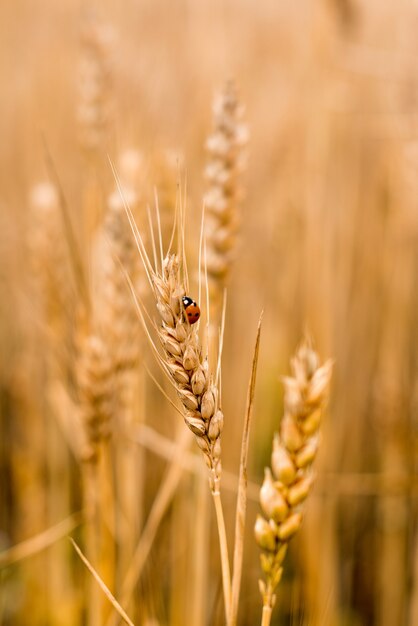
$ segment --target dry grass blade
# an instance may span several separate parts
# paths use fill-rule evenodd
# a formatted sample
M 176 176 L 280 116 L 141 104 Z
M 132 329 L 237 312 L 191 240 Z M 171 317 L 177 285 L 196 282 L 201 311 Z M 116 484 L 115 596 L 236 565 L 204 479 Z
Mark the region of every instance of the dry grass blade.
M 58 173 L 45 139 L 44 140 L 44 150 L 47 167 L 50 174 L 59 197 L 59 203 L 61 210 L 65 233 L 69 250 L 69 253 L 77 287 L 79 291 L 81 299 L 84 305 L 86 312 L 89 312 L 91 308 L 90 296 L 82 260 L 82 256 L 79 248 L 70 217 L 68 206 Z
M 121 602 L 125 605 L 127 605 L 131 597 L 150 551 L 159 526 L 170 503 L 176 491 L 183 472 L 183 468 L 180 461 L 190 442 L 191 437 L 188 430 L 182 430 L 177 443 L 177 456 L 173 461 L 155 498 L 149 515 L 140 539 L 132 559 L 130 567 L 123 583 L 121 594 Z M 119 622 L 118 615 L 113 614 L 108 621 L 106 626 L 116 626 Z
M 79 547 L 73 539 L 70 536 L 69 538 L 74 548 L 78 555 L 92 575 L 108 599 L 125 623 L 126 623 L 130 626 L 134 626 L 133 622 L 130 619 L 122 607 L 110 591 L 99 575 L 82 552 Z
M 0 567 L 5 567 L 34 555 L 54 544 L 56 542 L 67 535 L 80 525 L 82 518 L 81 512 L 78 512 L 64 520 L 31 538 L 21 542 L 0 553 Z
M 236 514 L 235 529 L 234 559 L 233 564 L 233 574 L 231 590 L 231 606 L 228 624 L 232 626 L 236 625 L 238 610 L 240 587 L 242 572 L 243 552 L 247 499 L 247 466 L 249 442 L 249 435 L 253 410 L 254 397 L 260 340 L 263 311 L 259 320 L 252 364 L 252 370 L 248 390 L 246 411 L 242 437 L 240 467 Z

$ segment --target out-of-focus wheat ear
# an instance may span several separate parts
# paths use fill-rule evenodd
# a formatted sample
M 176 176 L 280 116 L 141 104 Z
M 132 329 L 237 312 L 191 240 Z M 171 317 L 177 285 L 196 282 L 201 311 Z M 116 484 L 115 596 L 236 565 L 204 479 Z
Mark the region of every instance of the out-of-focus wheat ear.
M 205 236 L 207 244 L 207 270 L 209 281 L 212 307 L 219 309 L 224 288 L 227 283 L 235 253 L 240 220 L 239 209 L 243 194 L 240 178 L 245 165 L 245 157 L 244 150 L 248 140 L 247 126 L 242 122 L 243 110 L 234 83 L 229 80 L 215 98 L 213 108 L 213 129 L 206 143 L 208 156 L 205 174 L 207 181 L 207 191 L 204 197 L 206 215 L 205 220 Z
M 110 96 L 111 92 L 110 49 L 114 37 L 111 27 L 103 22 L 95 11 L 90 10 L 84 14 L 80 38 L 81 50 L 79 66 L 79 81 L 77 115 L 80 145 L 85 155 L 90 159 L 94 159 L 105 152 L 108 136 L 111 113 Z
M 30 222 L 28 232 L 28 242 L 32 272 L 37 284 L 45 321 L 50 337 L 58 345 L 64 338 L 66 318 L 68 310 L 68 304 L 71 300 L 70 281 L 68 261 L 68 255 L 66 249 L 59 204 L 59 196 L 54 186 L 47 181 L 36 185 L 32 188 L 30 196 Z
M 87 436 L 88 445 L 84 455 L 84 461 L 91 463 L 97 463 L 101 443 L 110 436 L 110 424 L 114 411 L 114 367 L 105 342 L 99 334 L 91 334 L 84 342 L 77 369 L 78 373 L 79 394 L 83 421 Z
M 92 237 L 98 230 L 102 222 L 105 209 L 105 198 L 103 190 L 103 178 L 100 174 L 100 169 L 106 154 L 109 150 L 111 119 L 111 85 L 110 51 L 113 35 L 111 27 L 103 22 L 95 11 L 91 9 L 84 12 L 84 17 L 81 27 L 79 73 L 79 83 L 77 109 L 77 116 L 79 143 L 85 159 L 82 208 L 84 244 L 88 250 Z
M 289 541 L 302 525 L 304 503 L 311 490 L 314 478 L 312 466 L 317 453 L 319 442 L 319 431 L 324 407 L 327 400 L 332 371 L 332 361 L 328 360 L 320 366 L 319 358 L 308 340 L 304 340 L 300 346 L 291 362 L 292 376 L 283 378 L 285 390 L 284 403 L 284 412 L 279 431 L 274 437 L 271 468 L 265 468 L 265 477 L 260 493 L 260 502 L 263 515 L 258 515 L 255 527 L 255 539 L 262 550 L 261 565 L 265 579 L 259 581 L 263 603 L 262 626 L 269 626 L 272 610 L 276 600 L 275 591 L 280 581 L 283 569 L 283 562 Z

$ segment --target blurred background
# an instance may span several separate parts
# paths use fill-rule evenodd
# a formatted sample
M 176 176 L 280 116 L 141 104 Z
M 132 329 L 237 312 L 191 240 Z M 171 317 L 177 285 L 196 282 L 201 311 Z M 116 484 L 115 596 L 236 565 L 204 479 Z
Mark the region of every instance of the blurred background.
M 152 316 L 153 308 L 132 238 L 111 220 L 121 213 L 108 154 L 124 183 L 139 229 L 148 233 L 147 208 L 159 200 L 164 244 L 169 242 L 176 202 L 187 203 L 186 245 L 194 298 L 197 294 L 199 231 L 205 192 L 206 141 L 213 129 L 212 101 L 227 80 L 234 80 L 243 109 L 241 123 L 248 127 L 247 165 L 240 175 L 239 233 L 228 288 L 222 373 L 224 502 L 229 540 L 232 546 L 240 440 L 257 323 L 261 308 L 264 314 L 254 416 L 250 442 L 249 501 L 239 625 L 260 623 L 259 552 L 252 535 L 258 507 L 257 492 L 283 410 L 281 376 L 289 373 L 289 360 L 305 331 L 311 333 L 321 357 L 336 360 L 331 396 L 324 422 L 315 489 L 308 503 L 303 531 L 292 541 L 272 623 L 331 626 L 418 625 L 417 461 L 418 429 L 418 2 L 336 0 L 302 1 L 193 0 L 105 0 L 99 3 L 43 0 L 4 0 L 0 5 L 0 338 L 0 622 L 6 626 L 92 624 L 89 608 L 93 594 L 90 577 L 66 537 L 72 535 L 84 550 L 91 502 L 99 513 L 89 540 L 98 543 L 96 568 L 119 600 L 139 540 L 144 557 L 125 607 L 135 624 L 150 626 L 223 624 L 222 585 L 214 514 L 196 443 L 181 440 L 185 427 L 148 372 L 171 393 L 158 370 L 123 280 L 114 279 L 105 241 L 116 233 L 126 240 L 117 253 Z M 105 416 L 105 449 L 97 463 L 96 490 L 86 477 L 97 449 L 81 440 L 97 426 L 85 406 L 92 398 L 91 384 Z M 100 624 L 112 624 L 110 605 L 103 600 Z M 103 337 L 119 349 L 116 359 Z M 118 373 L 109 387 L 108 373 Z

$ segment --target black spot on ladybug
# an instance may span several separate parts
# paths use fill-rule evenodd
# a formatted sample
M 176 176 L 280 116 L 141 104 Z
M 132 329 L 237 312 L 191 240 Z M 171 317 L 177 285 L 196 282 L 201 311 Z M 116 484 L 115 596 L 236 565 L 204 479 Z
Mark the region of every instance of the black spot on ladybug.
M 196 302 L 191 298 L 187 296 L 183 296 L 182 300 L 186 315 L 188 320 L 191 325 L 195 323 L 199 320 L 200 316 L 200 309 Z

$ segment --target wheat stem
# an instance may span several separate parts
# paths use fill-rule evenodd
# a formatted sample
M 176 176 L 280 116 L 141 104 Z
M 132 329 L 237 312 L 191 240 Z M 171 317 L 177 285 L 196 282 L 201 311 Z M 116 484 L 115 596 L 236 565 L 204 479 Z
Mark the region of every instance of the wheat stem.
M 272 608 L 270 605 L 266 604 L 264 606 L 263 604 L 261 626 L 270 626 L 272 612 Z
M 99 547 L 98 543 L 99 531 L 99 521 L 97 497 L 98 491 L 98 485 L 97 464 L 88 462 L 84 464 L 84 499 L 85 521 L 85 541 L 87 558 L 93 566 L 97 566 L 99 554 Z M 89 586 L 87 609 L 87 622 L 88 626 L 99 626 L 100 622 L 101 602 L 98 588 L 90 579 Z
M 247 500 L 247 464 L 249 444 L 249 434 L 252 416 L 259 349 L 261 328 L 262 314 L 261 314 L 258 327 L 253 359 L 251 375 L 249 383 L 245 418 L 242 438 L 240 468 L 239 483 L 237 501 L 235 528 L 235 537 L 233 567 L 233 574 L 231 592 L 231 608 L 228 622 L 229 626 L 235 626 L 237 621 L 240 589 L 242 572 L 244 540 Z
M 216 516 L 219 539 L 221 559 L 222 575 L 223 589 L 225 608 L 226 618 L 227 622 L 231 605 L 231 582 L 229 560 L 227 542 L 226 531 L 222 504 L 219 490 L 217 489 L 212 491 L 212 495 L 215 507 Z

